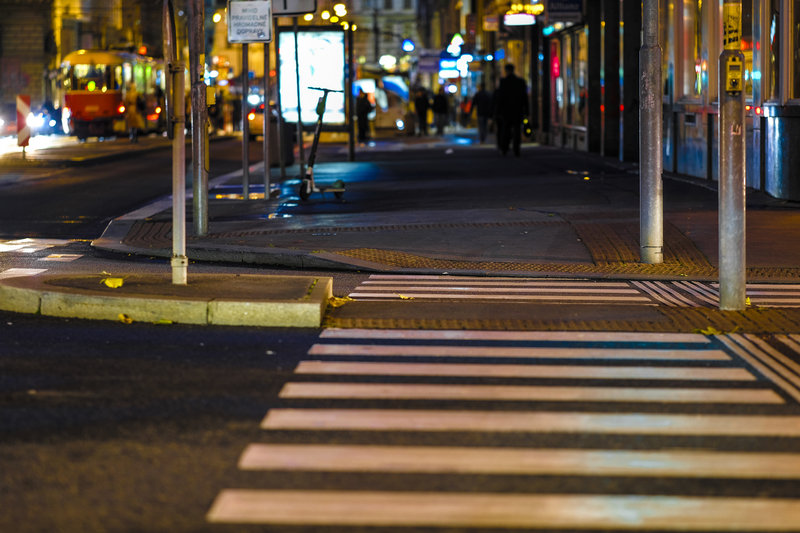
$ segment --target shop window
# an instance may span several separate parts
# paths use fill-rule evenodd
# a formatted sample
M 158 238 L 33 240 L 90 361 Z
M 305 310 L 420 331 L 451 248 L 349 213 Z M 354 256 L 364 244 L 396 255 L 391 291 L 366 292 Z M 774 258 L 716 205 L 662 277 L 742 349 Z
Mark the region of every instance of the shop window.
M 769 67 L 768 94 L 770 99 L 779 98 L 780 60 L 780 6 L 781 0 L 770 0 L 768 21 L 769 27 L 769 44 L 768 57 Z
M 383 4 L 383 8 L 386 10 L 392 10 L 393 8 L 393 0 L 384 0 Z
M 559 125 L 562 123 L 563 95 L 563 78 L 561 77 L 562 63 L 561 44 L 558 39 L 553 39 L 550 44 L 551 48 L 551 120 L 553 124 Z
M 575 47 L 574 61 L 572 72 L 572 85 L 573 87 L 570 104 L 572 108 L 572 124 L 578 126 L 586 126 L 586 109 L 588 93 L 588 84 L 587 80 L 588 72 L 588 29 L 578 32 L 574 39 Z
M 573 105 L 576 99 L 574 92 L 575 88 L 571 80 L 574 75 L 573 68 L 573 40 L 571 35 L 565 35 L 563 42 L 564 67 L 562 74 L 562 87 L 566 84 L 566 96 L 567 100 L 566 104 L 566 124 L 573 124 L 573 119 L 575 106 Z
M 701 10 L 703 0 L 683 0 L 683 25 L 682 32 L 683 56 L 682 60 L 683 78 L 683 96 L 691 98 L 699 98 L 702 94 L 702 47 L 703 33 Z

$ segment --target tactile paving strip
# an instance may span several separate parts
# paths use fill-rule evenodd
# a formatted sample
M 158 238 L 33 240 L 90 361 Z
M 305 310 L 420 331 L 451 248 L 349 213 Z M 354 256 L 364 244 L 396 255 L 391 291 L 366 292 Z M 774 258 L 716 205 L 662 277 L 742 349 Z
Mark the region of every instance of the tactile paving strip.
M 131 228 L 122 242 L 131 246 L 147 248 L 172 248 L 172 240 L 171 236 L 172 226 L 172 222 L 161 222 L 137 221 Z
M 480 330 L 595 331 L 668 332 L 693 332 L 711 327 L 721 332 L 760 333 L 794 333 L 800 331 L 800 309 L 750 309 L 740 312 L 725 311 L 703 308 L 660 308 L 659 312 L 668 319 L 664 321 L 604 320 L 565 320 L 429 319 L 357 318 L 338 318 L 336 309 L 329 309 L 323 323 L 324 327 L 379 329 L 433 329 L 452 330 L 459 329 Z

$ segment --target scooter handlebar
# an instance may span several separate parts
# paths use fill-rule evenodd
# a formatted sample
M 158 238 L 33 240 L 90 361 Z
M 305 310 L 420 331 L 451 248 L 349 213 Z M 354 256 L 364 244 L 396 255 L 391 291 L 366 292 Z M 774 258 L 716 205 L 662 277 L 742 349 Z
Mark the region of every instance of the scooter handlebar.
M 345 91 L 343 90 L 339 90 L 326 88 L 312 87 L 308 87 L 308 89 L 326 92 L 337 92 L 342 93 Z

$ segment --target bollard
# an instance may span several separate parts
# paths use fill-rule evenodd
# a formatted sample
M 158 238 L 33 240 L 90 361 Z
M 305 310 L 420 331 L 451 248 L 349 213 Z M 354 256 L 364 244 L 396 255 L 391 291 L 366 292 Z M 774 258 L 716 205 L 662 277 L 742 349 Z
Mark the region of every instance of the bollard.
M 726 1 L 723 10 L 723 42 L 725 49 L 719 57 L 719 143 L 719 256 L 720 260 L 719 277 L 720 310 L 742 310 L 746 309 L 745 200 L 745 108 L 744 75 L 745 58 L 741 50 L 741 3 Z
M 173 92 L 174 111 L 173 126 L 173 251 L 171 262 L 173 284 L 186 285 L 188 260 L 186 256 L 185 169 L 185 107 L 184 103 L 185 93 L 185 62 L 175 62 L 170 65 L 170 74 L 173 78 L 172 88 Z
M 663 262 L 663 187 L 662 176 L 663 170 L 662 147 L 662 51 L 658 40 L 659 30 L 659 0 L 643 0 L 643 27 L 644 43 L 640 51 L 640 245 L 641 262 L 648 264 L 659 264 Z

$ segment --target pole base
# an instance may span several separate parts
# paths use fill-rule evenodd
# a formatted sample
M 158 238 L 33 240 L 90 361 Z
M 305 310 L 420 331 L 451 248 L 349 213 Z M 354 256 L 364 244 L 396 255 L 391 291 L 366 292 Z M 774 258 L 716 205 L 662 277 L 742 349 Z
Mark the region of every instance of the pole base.
M 663 256 L 662 247 L 642 247 L 640 250 L 641 262 L 647 264 L 663 264 Z
M 171 260 L 172 272 L 172 283 L 179 285 L 186 285 L 188 281 L 188 258 L 185 256 L 173 256 Z

